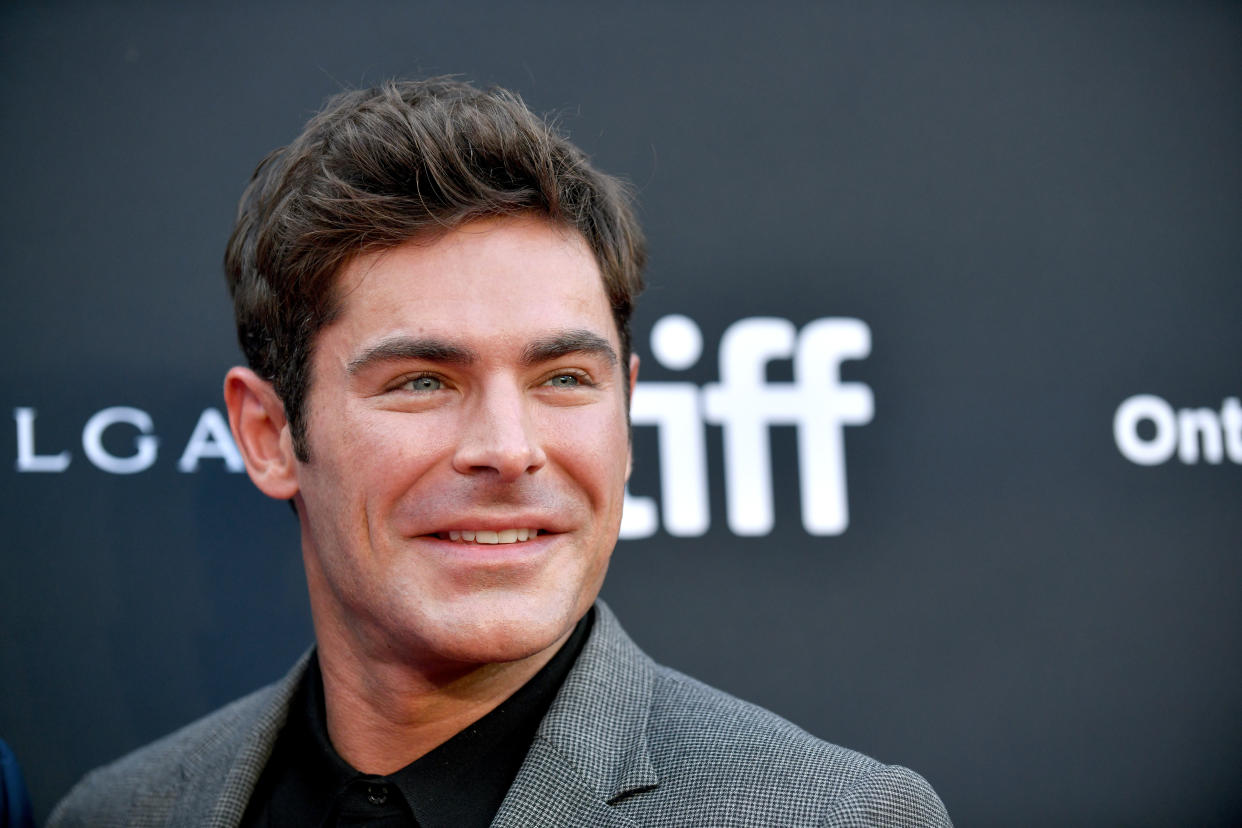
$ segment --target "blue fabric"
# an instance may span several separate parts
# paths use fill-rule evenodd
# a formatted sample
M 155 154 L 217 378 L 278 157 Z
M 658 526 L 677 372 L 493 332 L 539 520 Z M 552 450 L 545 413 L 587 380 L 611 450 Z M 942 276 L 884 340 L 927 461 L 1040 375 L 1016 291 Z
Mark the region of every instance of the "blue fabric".
M 0 739 L 0 828 L 33 828 L 32 807 L 27 789 L 15 756 L 4 741 Z

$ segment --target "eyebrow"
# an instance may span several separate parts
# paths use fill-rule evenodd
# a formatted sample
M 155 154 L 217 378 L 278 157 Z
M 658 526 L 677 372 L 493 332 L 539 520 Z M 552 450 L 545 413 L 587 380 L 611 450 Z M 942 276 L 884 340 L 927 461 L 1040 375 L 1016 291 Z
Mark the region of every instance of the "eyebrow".
M 479 357 L 473 350 L 438 339 L 397 336 L 382 341 L 370 347 L 347 364 L 347 371 L 351 376 L 360 373 L 374 365 L 392 361 L 413 360 L 464 366 L 476 361 Z M 550 361 L 572 354 L 583 353 L 603 357 L 611 366 L 620 363 L 616 351 L 606 339 L 588 330 L 569 330 L 531 342 L 522 350 L 521 363 L 527 367 Z
M 523 365 L 531 366 L 550 361 L 572 354 L 588 354 L 604 358 L 611 365 L 617 365 L 620 359 L 608 340 L 588 330 L 568 330 L 549 337 L 537 340 L 527 345 L 523 351 L 522 360 Z
M 471 350 L 434 338 L 418 339 L 407 337 L 394 337 L 382 341 L 368 348 L 361 354 L 348 363 L 347 370 L 350 375 L 355 375 L 374 365 L 386 362 L 406 360 L 416 360 L 458 365 L 468 365 L 476 360 L 476 354 Z

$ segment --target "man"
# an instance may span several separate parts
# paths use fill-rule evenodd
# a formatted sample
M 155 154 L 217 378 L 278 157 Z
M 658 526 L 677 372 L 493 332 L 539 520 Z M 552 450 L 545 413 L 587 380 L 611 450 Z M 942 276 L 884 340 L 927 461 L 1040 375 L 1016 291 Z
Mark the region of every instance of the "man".
M 317 645 L 283 680 L 84 778 L 52 815 L 52 825 L 671 825 L 948 825 L 942 803 L 918 775 L 819 741 L 779 718 L 650 662 L 596 599 L 618 534 L 630 456 L 627 411 L 639 364 L 630 347 L 629 317 L 640 286 L 645 246 L 623 189 L 510 94 L 441 79 L 341 94 L 293 142 L 261 163 L 242 201 L 225 263 L 248 367 L 231 369 L 224 385 L 231 426 L 251 479 L 265 494 L 290 501 L 297 512 Z

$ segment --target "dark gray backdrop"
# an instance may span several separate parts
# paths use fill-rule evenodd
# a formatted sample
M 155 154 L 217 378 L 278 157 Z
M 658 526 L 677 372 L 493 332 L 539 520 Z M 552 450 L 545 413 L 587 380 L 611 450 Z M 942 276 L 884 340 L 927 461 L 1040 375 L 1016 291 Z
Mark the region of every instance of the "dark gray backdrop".
M 19 754 L 41 816 L 81 773 L 281 674 L 310 640 L 294 518 L 215 458 L 184 474 L 176 461 L 237 353 L 219 263 L 238 194 L 260 156 L 291 138 L 328 93 L 393 77 L 448 72 L 516 88 L 537 111 L 553 112 L 601 166 L 635 182 L 651 244 L 650 284 L 635 325 L 646 381 L 716 382 L 720 334 L 743 317 L 859 318 L 872 330 L 872 354 L 841 369 L 875 395 L 874 420 L 844 429 L 850 524 L 839 536 L 811 536 L 800 523 L 796 429 L 771 428 L 776 522 L 767 537 L 738 537 L 726 526 L 721 428 L 707 427 L 711 530 L 699 537 L 656 536 L 620 543 L 604 593 L 638 642 L 656 658 L 777 711 L 815 734 L 926 774 L 960 825 L 1229 824 L 1242 818 L 1241 457 L 1225 401 L 1242 396 L 1239 268 L 1242 254 L 1242 7 L 1223 3 L 1075 3 L 625 4 L 625 8 L 487 1 L 452 7 L 397 3 L 182 6 L 120 3 L 6 4 L 0 11 L 0 144 L 5 194 L 0 249 L 6 288 L 2 386 L 9 456 L 0 511 L 8 535 L 0 565 L 0 734 Z M 159 442 L 155 464 L 137 474 L 112 474 L 94 465 L 81 445 L 85 423 L 112 405 L 145 411 Z M 690 370 L 670 371 L 649 356 L 649 328 L 668 313 L 689 315 L 703 331 L 703 358 Z M 1127 458 L 1112 431 L 1118 406 L 1140 393 L 1155 396 L 1129 437 L 1163 461 L 1145 466 Z M 637 428 L 633 494 L 660 499 L 655 428 Z M 71 454 L 61 473 L 22 470 L 22 417 L 32 417 L 35 455 Z M 102 446 L 117 457 L 135 454 L 134 425 L 108 428 Z M 786 383 L 793 369 L 778 360 L 767 379 Z

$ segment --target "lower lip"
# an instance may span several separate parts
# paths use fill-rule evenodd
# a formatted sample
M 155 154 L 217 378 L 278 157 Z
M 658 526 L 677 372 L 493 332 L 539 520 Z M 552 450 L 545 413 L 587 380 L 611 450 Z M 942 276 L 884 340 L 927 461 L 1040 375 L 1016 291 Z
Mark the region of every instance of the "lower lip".
M 545 555 L 554 545 L 559 534 L 542 533 L 528 540 L 504 544 L 482 544 L 474 542 L 456 541 L 442 539 L 435 535 L 420 536 L 417 540 L 431 545 L 436 554 L 475 566 L 488 566 L 505 567 L 520 565 L 529 565 Z

